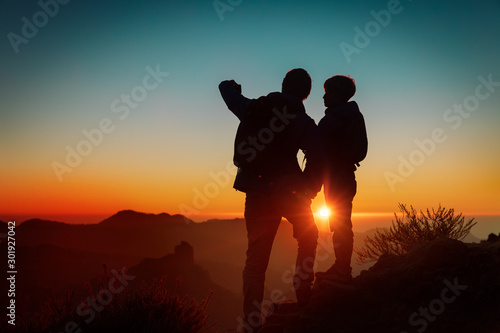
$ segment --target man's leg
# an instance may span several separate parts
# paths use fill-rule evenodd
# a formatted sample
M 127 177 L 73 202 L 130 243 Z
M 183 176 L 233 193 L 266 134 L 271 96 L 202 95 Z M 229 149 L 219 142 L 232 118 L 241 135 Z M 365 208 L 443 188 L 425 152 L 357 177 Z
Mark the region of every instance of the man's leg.
M 245 208 L 245 214 L 248 242 L 247 256 L 243 273 L 244 314 L 247 327 L 251 327 L 255 332 L 262 324 L 262 315 L 261 315 L 264 292 L 265 273 L 267 268 L 273 242 L 282 217 L 276 210 L 273 204 L 273 199 L 270 195 L 266 195 L 259 193 L 247 193 Z
M 294 279 L 294 287 L 298 303 L 303 306 L 307 304 L 312 293 L 311 289 L 314 278 L 314 266 L 316 253 L 318 234 L 318 230 L 314 220 L 311 208 L 311 200 L 293 195 L 282 200 L 283 206 L 283 214 L 293 226 L 293 236 L 297 239 L 298 245 L 298 249 Z

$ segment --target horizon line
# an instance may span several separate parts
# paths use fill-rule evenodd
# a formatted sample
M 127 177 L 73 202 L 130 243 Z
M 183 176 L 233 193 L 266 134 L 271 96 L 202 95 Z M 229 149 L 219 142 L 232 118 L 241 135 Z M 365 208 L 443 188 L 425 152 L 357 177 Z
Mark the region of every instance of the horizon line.
M 199 214 L 188 216 L 177 213 L 174 214 L 165 212 L 155 213 L 144 212 L 128 209 L 124 209 L 111 214 L 107 213 L 39 213 L 35 214 L 25 213 L 14 213 L 12 214 L 0 213 L 0 221 L 6 222 L 13 221 L 20 224 L 32 219 L 37 219 L 48 220 L 56 222 L 61 222 L 71 224 L 97 224 L 110 217 L 115 215 L 119 212 L 124 211 L 133 211 L 138 213 L 160 215 L 160 214 L 181 215 L 186 217 L 197 223 L 202 223 L 214 219 L 227 220 L 244 218 L 242 211 L 238 213 L 234 212 L 221 213 L 221 212 L 214 213 L 208 212 L 204 214 Z M 385 217 L 394 217 L 395 212 L 353 212 L 352 216 L 361 218 L 372 217 L 376 217 L 380 218 Z M 500 213 L 460 213 L 465 217 L 493 217 L 500 216 Z M 319 218 L 319 212 L 313 212 L 314 216 Z M 398 211 L 397 215 L 401 215 Z

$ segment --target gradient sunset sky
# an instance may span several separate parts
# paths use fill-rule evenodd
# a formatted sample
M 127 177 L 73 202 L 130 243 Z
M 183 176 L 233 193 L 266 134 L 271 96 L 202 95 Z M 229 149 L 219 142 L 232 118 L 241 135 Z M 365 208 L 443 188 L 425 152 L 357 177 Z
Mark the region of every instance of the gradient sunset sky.
M 152 213 L 183 213 L 197 221 L 208 216 L 227 217 L 242 216 L 245 195 L 232 189 L 234 167 L 230 167 L 234 137 L 238 122 L 222 101 L 217 86 L 223 79 L 236 79 L 247 97 L 257 97 L 280 89 L 283 76 L 292 68 L 304 67 L 313 79 L 313 91 L 304 106 L 317 123 L 323 115 L 323 81 L 335 74 L 352 75 L 359 87 L 354 99 L 364 114 L 369 138 L 369 153 L 357 173 L 358 193 L 354 202 L 356 213 L 395 212 L 399 201 L 422 209 L 442 205 L 464 213 L 500 215 L 500 34 L 500 4 L 499 0 L 469 1 L 265 1 L 261 0 L 179 1 L 71 1 L 65 4 L 47 7 L 53 16 L 37 13 L 43 10 L 37 1 L 2 1 L 0 18 L 3 37 L 1 44 L 0 137 L 1 170 L 0 218 L 70 215 L 110 215 L 125 208 Z M 71 167 L 67 162 L 68 148 L 87 153 Z M 94 133 L 95 144 L 85 144 L 84 130 Z M 142 101 L 122 101 L 123 95 L 134 93 Z M 36 32 L 22 26 L 34 21 L 40 26 Z M 108 130 L 101 137 L 91 131 L 101 126 Z M 324 203 L 321 193 L 313 203 L 316 210 Z M 68 167 L 58 176 L 54 165 Z M 150 72 L 163 72 L 155 81 Z M 32 36 L 23 40 L 23 30 Z

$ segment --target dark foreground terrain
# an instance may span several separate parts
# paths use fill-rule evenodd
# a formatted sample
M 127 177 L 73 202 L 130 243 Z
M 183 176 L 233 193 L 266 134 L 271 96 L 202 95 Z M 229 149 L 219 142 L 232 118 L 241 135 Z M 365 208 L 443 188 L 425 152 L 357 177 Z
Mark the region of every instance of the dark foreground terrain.
M 357 276 L 351 285 L 340 284 L 329 281 L 321 281 L 315 285 L 315 293 L 309 307 L 299 310 L 292 304 L 278 305 L 259 333 L 279 332 L 296 333 L 311 332 L 348 333 L 371 332 L 400 333 L 423 332 L 482 332 L 495 333 L 500 332 L 500 241 L 490 236 L 490 241 L 477 244 L 469 244 L 449 239 L 438 239 L 426 244 L 417 244 L 408 254 L 401 256 L 382 256 L 373 267 Z

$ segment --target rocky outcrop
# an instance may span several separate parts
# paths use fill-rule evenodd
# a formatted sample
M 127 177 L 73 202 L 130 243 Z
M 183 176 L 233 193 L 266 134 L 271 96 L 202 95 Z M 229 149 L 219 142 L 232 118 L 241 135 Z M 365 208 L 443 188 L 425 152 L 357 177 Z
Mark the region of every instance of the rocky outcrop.
M 364 271 L 348 285 L 325 280 L 315 284 L 313 297 L 308 307 L 299 311 L 288 311 L 286 307 L 277 307 L 260 333 L 273 332 L 313 332 L 317 333 L 391 332 L 401 333 L 420 332 L 500 332 L 500 242 L 484 242 L 480 244 L 466 244 L 456 240 L 446 239 L 438 239 L 428 243 L 415 245 L 408 254 L 400 256 L 389 255 L 383 256 L 368 271 Z

